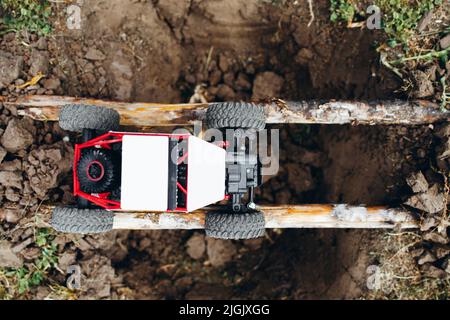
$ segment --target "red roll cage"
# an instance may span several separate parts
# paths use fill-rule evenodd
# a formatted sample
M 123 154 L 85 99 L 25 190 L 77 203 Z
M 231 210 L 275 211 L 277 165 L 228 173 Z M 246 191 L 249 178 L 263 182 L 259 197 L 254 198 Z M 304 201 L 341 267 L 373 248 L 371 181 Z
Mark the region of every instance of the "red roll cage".
M 77 172 L 78 163 L 81 157 L 81 153 L 82 149 L 93 147 L 99 148 L 112 149 L 112 144 L 122 142 L 123 136 L 128 135 L 162 136 L 165 136 L 181 140 L 189 138 L 190 134 L 165 134 L 143 133 L 117 132 L 112 131 L 99 136 L 84 143 L 79 144 L 75 144 L 73 170 L 73 192 L 74 196 L 81 197 L 107 210 L 114 210 L 121 209 L 121 205 L 120 201 L 108 199 L 111 193 L 110 192 L 95 194 L 90 194 L 83 192 L 80 188 Z M 178 181 L 176 186 L 185 194 L 187 200 L 187 185 L 183 187 Z M 187 150 L 179 159 L 177 164 L 181 163 L 187 159 L 188 154 Z M 182 212 L 187 210 L 187 208 L 176 208 L 175 211 L 180 211 Z

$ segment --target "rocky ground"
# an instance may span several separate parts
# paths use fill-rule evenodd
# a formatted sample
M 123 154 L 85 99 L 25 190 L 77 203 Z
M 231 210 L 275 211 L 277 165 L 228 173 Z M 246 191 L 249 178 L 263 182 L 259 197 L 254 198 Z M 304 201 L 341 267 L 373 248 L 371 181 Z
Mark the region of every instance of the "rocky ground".
M 17 110 L 0 103 L 0 298 L 131 299 L 270 298 L 274 299 L 311 298 L 448 298 L 450 248 L 448 216 L 450 133 L 449 124 L 422 126 L 279 126 L 281 139 L 280 170 L 257 193 L 260 204 L 313 203 L 337 202 L 373 205 L 408 205 L 422 221 L 421 232 L 354 230 L 269 230 L 265 238 L 246 241 L 225 241 L 208 239 L 199 231 L 123 231 L 94 236 L 83 236 L 58 234 L 49 229 L 47 204 L 71 203 L 71 166 L 74 137 L 61 130 L 57 123 L 35 121 L 17 116 Z M 87 96 L 129 101 L 180 102 L 194 101 L 261 100 L 271 96 L 289 99 L 334 98 L 368 99 L 407 98 L 396 91 L 402 84 L 394 73 L 381 65 L 371 43 L 384 37 L 379 31 L 339 27 L 328 22 L 328 1 L 315 1 L 316 17 L 311 26 L 307 3 L 284 7 L 240 1 L 153 1 L 86 1 L 82 4 L 82 26 L 80 30 L 68 30 L 65 24 L 64 4 L 55 3 L 54 32 L 46 37 L 27 32 L 3 34 L 0 44 L 0 89 L 4 102 L 26 94 Z M 77 290 L 66 289 L 67 270 L 70 265 L 80 265 L 83 285 Z M 368 285 L 369 266 L 376 266 L 376 287 Z

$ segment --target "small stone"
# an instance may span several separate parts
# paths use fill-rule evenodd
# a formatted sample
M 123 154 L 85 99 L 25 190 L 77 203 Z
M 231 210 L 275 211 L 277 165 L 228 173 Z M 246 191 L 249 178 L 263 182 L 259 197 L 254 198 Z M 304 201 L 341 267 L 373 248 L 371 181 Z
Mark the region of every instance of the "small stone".
M 58 265 L 61 270 L 65 272 L 67 271 L 69 266 L 74 264 L 76 260 L 76 253 L 68 252 L 64 252 L 60 257 L 58 261 Z
M 31 76 L 34 76 L 38 74 L 38 73 L 47 74 L 49 66 L 49 57 L 48 52 L 44 51 L 36 50 L 37 49 L 33 50 L 30 58 L 31 64 L 29 72 Z
M 23 260 L 16 255 L 13 251 L 9 242 L 5 241 L 0 241 L 0 267 L 15 268 L 20 268 L 23 264 Z
M 4 51 L 0 51 L 0 90 L 6 87 L 12 82 L 18 78 L 22 69 L 23 65 L 23 58 L 18 56 L 14 56 Z
M 414 193 L 425 192 L 428 190 L 429 186 L 427 181 L 425 177 L 422 172 L 418 172 L 413 174 L 407 178 L 407 182 L 408 184 L 411 188 Z
M 206 248 L 205 241 L 205 237 L 203 234 L 195 233 L 186 243 L 188 255 L 193 259 L 197 260 L 202 258 L 205 252 Z
M 89 48 L 85 56 L 86 59 L 94 61 L 101 61 L 106 59 L 106 57 L 101 51 L 94 48 Z
M 5 218 L 6 222 L 10 223 L 14 223 L 15 224 L 20 221 L 20 215 L 19 211 L 15 210 L 7 209 L 5 211 Z
M 20 86 L 24 84 L 25 82 L 24 80 L 19 78 L 20 79 L 15 80 L 14 84 L 17 86 Z
M 15 153 L 21 150 L 25 149 L 33 143 L 33 134 L 27 126 L 27 122 L 14 118 L 9 121 L 9 122 L 5 131 L 1 138 L 1 143 L 6 150 L 12 153 Z
M 417 29 L 420 33 L 423 32 L 433 19 L 433 11 L 430 11 L 423 15 L 423 16 L 420 20 L 417 26 Z
M 447 35 L 443 38 L 441 39 L 439 43 L 440 43 L 440 46 L 442 50 L 444 50 L 448 48 L 449 46 L 450 48 L 450 34 Z
M 48 78 L 50 79 L 46 79 L 43 83 L 44 88 L 47 90 L 54 90 L 59 88 L 61 84 L 60 80 L 57 78 Z
M 6 199 L 12 202 L 19 202 L 20 200 L 20 196 L 18 192 L 11 188 L 7 188 L 5 192 L 5 195 Z
M 1 171 L 0 174 L 0 184 L 6 187 L 14 187 L 18 189 L 22 189 L 22 177 L 21 172 L 15 171 L 14 172 L 8 171 Z
M 219 67 L 222 72 L 225 73 L 229 70 L 230 65 L 229 58 L 224 55 L 220 55 L 219 58 Z

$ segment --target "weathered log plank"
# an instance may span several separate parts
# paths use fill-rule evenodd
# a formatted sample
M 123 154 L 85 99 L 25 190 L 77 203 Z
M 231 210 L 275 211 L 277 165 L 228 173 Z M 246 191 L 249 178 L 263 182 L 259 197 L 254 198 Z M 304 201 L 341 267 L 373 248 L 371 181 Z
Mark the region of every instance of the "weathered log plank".
M 425 100 L 407 101 L 361 102 L 349 101 L 325 101 L 289 102 L 279 101 L 264 104 L 266 111 L 266 121 L 270 124 L 294 123 L 303 124 L 364 124 L 368 125 L 383 124 L 427 124 L 450 119 L 450 112 L 440 111 L 437 104 Z M 197 121 L 203 121 L 208 104 L 168 104 L 115 102 L 95 99 L 66 97 L 60 96 L 36 96 L 24 96 L 14 101 L 4 102 L 5 104 L 16 106 L 19 114 L 29 116 L 37 120 L 43 120 L 54 121 L 58 120 L 59 108 L 66 104 L 92 104 L 116 109 L 121 114 L 121 124 L 126 125 L 143 126 L 190 125 Z
M 340 204 L 342 205 L 296 205 L 274 206 L 264 206 L 260 208 L 264 213 L 266 221 L 266 228 L 385 228 L 390 229 L 395 228 L 406 229 L 417 228 L 418 224 L 413 215 L 407 210 L 400 208 L 351 206 Z M 212 211 L 218 208 L 209 208 L 211 209 L 200 210 L 190 213 L 169 213 L 117 212 L 114 219 L 113 229 L 151 230 L 152 229 L 204 229 L 206 211 Z
M 6 102 L 4 103 L 18 107 L 18 115 L 29 116 L 35 120 L 50 121 L 57 121 L 59 116 L 59 108 L 67 104 L 86 104 L 102 106 L 112 108 L 116 110 L 121 114 L 121 125 L 145 126 L 182 125 L 192 124 L 196 120 L 203 119 L 207 106 L 206 104 L 168 104 L 146 103 L 135 103 L 115 102 L 103 100 L 86 98 L 79 98 L 60 96 L 42 96 L 37 95 L 21 97 L 13 102 Z

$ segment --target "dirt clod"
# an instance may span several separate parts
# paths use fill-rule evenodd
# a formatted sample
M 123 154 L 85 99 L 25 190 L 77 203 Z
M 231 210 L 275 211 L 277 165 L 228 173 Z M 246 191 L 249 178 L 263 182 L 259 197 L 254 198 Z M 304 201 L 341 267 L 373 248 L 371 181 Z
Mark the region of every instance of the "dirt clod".
M 21 120 L 14 118 L 8 122 L 6 129 L 1 138 L 1 143 L 8 152 L 15 153 L 21 150 L 25 150 L 33 143 L 34 137 L 34 133 L 32 129 L 30 129 L 30 125 L 29 121 Z
M 211 238 L 207 238 L 207 250 L 208 258 L 212 266 L 217 267 L 221 267 L 228 263 L 228 262 L 232 261 L 234 255 L 236 254 L 237 250 L 235 246 L 231 241 Z
M 19 56 L 15 56 L 9 53 L 4 51 L 0 51 L 0 66 L 2 66 L 0 70 L 0 89 L 1 89 L 7 86 L 12 82 L 18 78 L 22 69 L 23 65 L 23 57 Z
M 416 193 L 422 192 L 426 192 L 429 188 L 428 182 L 427 182 L 425 177 L 422 172 L 419 172 L 414 174 L 407 178 L 407 182 L 410 187 L 411 187 L 413 192 Z
M 49 66 L 49 55 L 47 51 L 33 50 L 30 59 L 31 63 L 29 72 L 31 76 L 34 76 L 40 73 L 45 74 L 49 73 L 48 72 Z
M 7 171 L 3 171 L 1 172 L 0 173 L 0 184 L 1 184 L 6 187 L 14 187 L 18 189 L 22 189 L 22 177 L 21 172 L 14 171 L 14 172 Z
M 424 98 L 432 96 L 435 92 L 433 84 L 428 74 L 420 70 L 416 70 L 413 74 L 413 78 L 415 86 L 415 89 L 414 94 L 416 98 Z
M 21 267 L 23 263 L 23 261 L 12 249 L 10 244 L 6 241 L 0 241 L 0 267 L 17 268 Z
M 109 297 L 111 294 L 111 283 L 116 281 L 116 277 L 115 272 L 111 265 L 111 260 L 103 256 L 98 255 L 81 262 L 81 267 L 82 273 L 81 284 L 83 292 L 81 298 L 84 299 L 100 299 Z
M 87 52 L 85 56 L 86 59 L 96 61 L 100 61 L 105 60 L 106 57 L 101 51 L 94 48 L 90 48 Z
M 205 237 L 203 234 L 195 233 L 186 243 L 188 255 L 193 259 L 197 260 L 202 258 L 206 250 Z
M 445 205 L 445 195 L 439 191 L 439 185 L 435 184 L 425 192 L 417 194 L 408 199 L 405 204 L 417 209 L 433 214 L 437 213 L 443 210 Z
M 32 150 L 26 159 L 25 168 L 30 181 L 30 186 L 40 199 L 44 199 L 50 189 L 57 187 L 61 177 L 70 170 L 73 156 L 73 149 L 61 142 L 57 143 L 52 145 L 44 145 L 37 149 Z
M 273 72 L 262 72 L 264 73 L 257 74 L 253 86 L 253 91 L 252 100 L 255 100 L 267 98 L 277 97 L 279 96 L 284 83 L 284 79 L 275 73 Z

